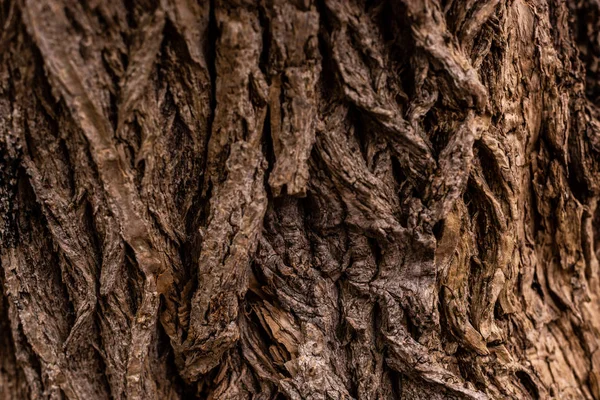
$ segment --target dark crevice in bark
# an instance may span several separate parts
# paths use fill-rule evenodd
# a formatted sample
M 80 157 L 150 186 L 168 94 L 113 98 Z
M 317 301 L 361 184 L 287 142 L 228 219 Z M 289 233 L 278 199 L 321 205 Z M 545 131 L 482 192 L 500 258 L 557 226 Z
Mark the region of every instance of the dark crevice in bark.
M 260 26 L 262 34 L 262 47 L 259 60 L 259 67 L 261 71 L 265 76 L 267 80 L 267 83 L 271 84 L 270 79 L 269 73 L 268 73 L 271 55 L 270 52 L 270 46 L 273 36 L 271 29 L 269 18 L 267 18 L 265 7 L 261 4 L 258 8 L 258 13 Z M 270 119 L 267 117 L 266 122 Z
M 209 20 L 205 52 L 206 58 L 209 62 L 207 66 L 209 72 L 211 93 L 210 102 L 211 116 L 209 120 L 209 126 L 212 126 L 212 122 L 214 118 L 214 111 L 216 107 L 216 76 L 217 76 L 215 63 L 214 61 L 216 57 L 216 45 L 219 35 L 219 27 L 218 27 L 215 15 L 215 2 L 218 0 L 209 0 Z
M 128 244 L 125 244 L 125 264 L 124 269 L 128 283 L 126 286 L 128 298 L 126 300 L 129 305 L 133 315 L 131 318 L 136 314 L 141 301 L 141 282 L 143 282 L 143 278 L 137 267 L 137 261 L 136 263 L 134 252 Z
M 532 397 L 534 399 L 539 399 L 539 393 L 537 389 L 537 387 L 533 382 L 529 376 L 525 371 L 516 371 L 515 374 L 521 383 Z
M 107 365 L 105 360 L 105 356 L 97 346 L 92 346 L 95 353 L 98 363 L 99 370 L 102 371 L 102 377 L 101 381 L 103 389 L 110 399 L 112 399 L 115 397 L 112 393 L 112 389 L 108 377 L 108 370 Z M 98 323 L 98 319 L 99 313 L 94 320 L 94 326 L 96 331 L 100 333 L 101 329 Z

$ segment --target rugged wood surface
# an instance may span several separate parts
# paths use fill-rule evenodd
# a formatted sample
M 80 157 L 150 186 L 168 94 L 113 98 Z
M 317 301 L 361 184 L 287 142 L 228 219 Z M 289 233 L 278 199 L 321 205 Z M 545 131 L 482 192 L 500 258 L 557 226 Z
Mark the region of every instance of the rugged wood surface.
M 110 0 L 0 0 L 0 399 L 600 399 L 600 270 L 597 257 L 600 132 L 600 3 L 596 0 L 258 0 Z

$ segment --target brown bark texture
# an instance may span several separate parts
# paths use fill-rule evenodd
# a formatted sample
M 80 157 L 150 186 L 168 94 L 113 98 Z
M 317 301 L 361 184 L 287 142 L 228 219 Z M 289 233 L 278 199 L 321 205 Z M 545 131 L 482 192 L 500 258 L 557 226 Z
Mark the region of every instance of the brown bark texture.
M 597 257 L 600 216 L 600 1 L 587 0 L 0 0 L 0 399 L 428 399 L 600 399 L 600 269 Z

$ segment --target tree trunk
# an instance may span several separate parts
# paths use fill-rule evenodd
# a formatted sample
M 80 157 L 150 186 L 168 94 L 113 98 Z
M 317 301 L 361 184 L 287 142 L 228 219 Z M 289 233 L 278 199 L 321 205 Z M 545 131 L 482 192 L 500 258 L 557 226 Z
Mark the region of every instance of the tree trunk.
M 600 268 L 597 260 L 600 181 L 600 6 L 599 0 L 197 0 L 0 0 L 0 399 L 600 399 Z

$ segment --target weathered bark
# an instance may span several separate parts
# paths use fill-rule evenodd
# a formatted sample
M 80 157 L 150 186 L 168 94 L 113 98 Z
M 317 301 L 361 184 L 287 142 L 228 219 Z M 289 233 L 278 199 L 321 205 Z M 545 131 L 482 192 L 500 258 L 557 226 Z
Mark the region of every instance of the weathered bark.
M 0 398 L 5 399 L 539 399 L 600 399 L 600 281 L 597 203 L 600 187 L 600 3 L 596 0 L 229 0 L 110 0 L 0 0 Z

